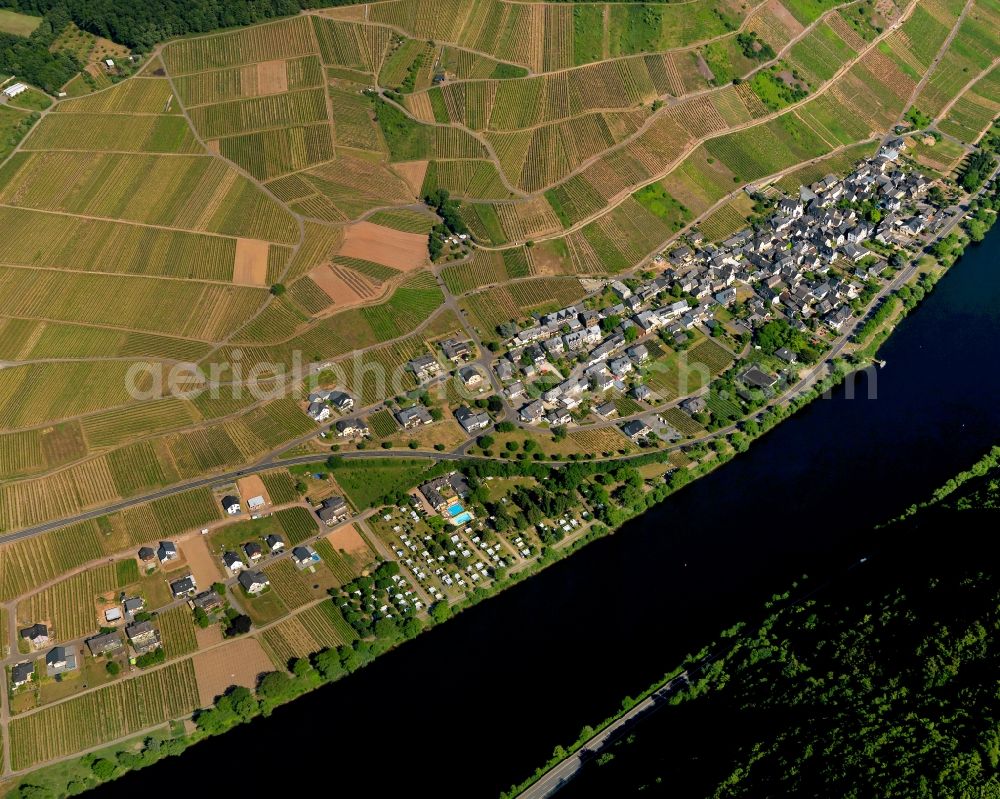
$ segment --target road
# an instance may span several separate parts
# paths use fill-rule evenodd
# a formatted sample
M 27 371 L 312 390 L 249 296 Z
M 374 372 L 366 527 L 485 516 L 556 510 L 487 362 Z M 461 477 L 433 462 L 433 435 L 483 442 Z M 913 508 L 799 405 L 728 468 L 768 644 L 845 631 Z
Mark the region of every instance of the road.
M 592 738 L 579 750 L 555 766 L 542 777 L 519 795 L 518 799 L 544 799 L 553 795 L 578 773 L 586 762 L 600 752 L 603 747 L 617 738 L 642 715 L 652 712 L 662 706 L 669 696 L 688 683 L 688 672 L 685 671 L 671 680 Z

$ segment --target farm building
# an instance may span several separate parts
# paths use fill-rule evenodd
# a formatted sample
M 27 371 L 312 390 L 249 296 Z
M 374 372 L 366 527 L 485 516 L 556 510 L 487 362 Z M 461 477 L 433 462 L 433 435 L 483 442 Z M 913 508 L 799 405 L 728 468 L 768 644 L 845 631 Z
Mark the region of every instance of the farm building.
M 3 89 L 3 93 L 8 99 L 12 99 L 27 90 L 27 85 L 22 82 L 17 82 Z

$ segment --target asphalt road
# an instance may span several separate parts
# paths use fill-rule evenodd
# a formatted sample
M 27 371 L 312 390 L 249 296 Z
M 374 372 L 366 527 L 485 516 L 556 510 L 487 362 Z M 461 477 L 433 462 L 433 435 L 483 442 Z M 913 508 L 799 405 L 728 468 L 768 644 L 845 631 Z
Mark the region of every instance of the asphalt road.
M 147 494 L 131 498 L 87 512 L 23 529 L 0 536 L 0 544 L 16 541 L 69 525 L 117 512 L 133 506 L 169 496 L 185 491 L 233 481 L 241 477 L 287 466 L 324 463 L 328 456 L 319 454 L 291 458 L 278 461 L 264 462 L 245 467 L 239 470 L 211 476 L 175 485 Z M 453 461 L 464 460 L 471 456 L 435 452 L 378 450 L 343 453 L 339 457 L 348 458 L 424 458 L 436 461 Z
M 575 776 L 587 761 L 600 752 L 604 745 L 614 740 L 639 716 L 657 709 L 673 693 L 688 681 L 688 672 L 683 672 L 634 707 L 620 718 L 592 738 L 579 750 L 555 766 L 540 779 L 520 794 L 518 799 L 544 799 L 553 795 Z

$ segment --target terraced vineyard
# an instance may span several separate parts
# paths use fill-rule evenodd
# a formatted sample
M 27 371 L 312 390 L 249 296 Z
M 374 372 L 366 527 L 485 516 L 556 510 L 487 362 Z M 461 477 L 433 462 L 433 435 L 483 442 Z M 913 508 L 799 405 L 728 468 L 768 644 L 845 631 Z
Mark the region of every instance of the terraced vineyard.
M 393 411 L 423 392 L 407 361 L 439 352 L 444 338 L 475 339 L 479 367 L 501 348 L 497 328 L 591 299 L 612 276 L 645 272 L 673 238 L 696 226 L 710 241 L 730 237 L 777 195 L 847 168 L 908 116 L 935 136 L 913 136 L 907 156 L 945 177 L 996 122 L 998 112 L 997 0 L 691 0 L 683 2 L 543 2 L 512 0 L 382 0 L 351 4 L 162 43 L 125 80 L 98 67 L 36 114 L 12 101 L 0 109 L 7 133 L 0 168 L 0 384 L 0 597 L 24 624 L 46 622 L 53 642 L 79 642 L 102 625 L 103 609 L 125 589 L 171 603 L 166 569 L 134 558 L 137 548 L 198 530 L 226 522 L 220 501 L 229 484 L 180 491 L 285 455 L 361 449 L 356 441 L 319 437 L 303 387 L 310 371 L 354 396 L 353 410 L 390 449 L 401 439 Z M 12 769 L 25 769 L 186 717 L 212 687 L 189 654 L 218 646 L 179 602 L 156 616 L 169 663 L 113 681 L 100 667 L 89 688 L 11 715 L 4 738 Z M 275 511 L 258 520 L 291 546 L 311 540 L 327 564 L 305 578 L 288 560 L 262 561 L 273 586 L 252 604 L 259 631 L 239 640 L 274 666 L 355 640 L 356 632 L 318 587 L 321 578 L 345 585 L 374 564 L 376 552 L 320 525 L 303 500 L 318 475 L 273 469 L 261 477 Z M 731 368 L 733 339 L 693 334 L 691 347 L 649 341 L 650 359 L 641 369 L 654 395 L 642 401 L 614 392 L 618 416 L 639 416 L 656 403 L 677 401 Z M 547 455 L 639 452 L 612 420 L 595 426 L 587 403 Z M 452 451 L 433 436 L 457 426 L 453 386 L 444 405 L 425 395 L 439 423 L 404 435 L 401 446 Z M 356 510 L 385 494 L 376 473 L 336 475 Z M 661 418 L 685 436 L 704 433 L 700 417 L 672 407 Z M 740 416 L 736 401 L 708 392 L 708 408 L 720 419 Z M 427 459 L 404 463 L 414 482 L 430 464 Z M 494 413 L 484 380 L 474 404 Z M 189 547 L 184 569 L 205 567 Z M 179 492 L 148 500 L 167 486 Z
M 123 391 L 125 373 L 181 361 L 270 373 L 296 359 L 344 363 L 358 348 L 393 370 L 427 348 L 422 333 L 446 301 L 420 242 L 436 219 L 414 205 L 420 192 L 448 188 L 476 243 L 491 247 L 434 270 L 480 331 L 583 296 L 574 276 L 610 275 L 640 266 L 674 235 L 699 221 L 713 238 L 731 234 L 752 211 L 739 191 L 819 157 L 834 165 L 860 152 L 913 104 L 956 138 L 974 142 L 996 116 L 992 38 L 998 18 L 995 0 L 975 0 L 959 25 L 959 0 L 867 3 L 701 0 L 679 5 L 516 3 L 503 0 L 391 0 L 313 12 L 218 34 L 169 42 L 139 76 L 54 104 L 0 167 L 0 222 L 21 232 L 0 244 L 0 286 L 10 301 L 0 314 L 0 358 L 12 365 L 0 372 L 0 475 L 15 480 L 0 491 L 0 524 L 10 529 L 244 462 L 310 429 L 299 408 L 247 400 L 162 399 Z M 392 390 L 361 374 L 345 380 L 367 400 L 382 401 Z M 68 499 L 46 499 L 41 476 L 56 467 Z M 267 288 L 280 282 L 288 294 L 278 299 Z

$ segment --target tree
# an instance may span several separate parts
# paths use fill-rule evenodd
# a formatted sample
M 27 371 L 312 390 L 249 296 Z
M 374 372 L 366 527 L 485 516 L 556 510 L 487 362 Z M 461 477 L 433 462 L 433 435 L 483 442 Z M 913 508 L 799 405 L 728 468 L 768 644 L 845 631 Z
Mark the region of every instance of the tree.
M 446 600 L 440 600 L 432 605 L 430 609 L 430 614 L 433 620 L 438 623 L 445 621 L 451 616 L 451 610 Z
M 119 664 L 115 661 L 109 661 L 106 665 L 106 670 L 109 675 L 115 676 L 120 673 L 121 668 Z
M 249 616 L 240 613 L 230 620 L 229 624 L 226 630 L 226 635 L 232 637 L 249 633 L 252 627 L 252 621 Z
M 279 704 L 292 698 L 299 692 L 295 683 L 285 672 L 268 672 L 260 679 L 257 689 L 258 696 L 267 703 L 273 706 Z
M 283 296 L 286 292 L 286 288 L 284 284 L 278 283 L 274 283 L 270 288 L 270 292 L 273 296 L 278 297 Z
M 111 779 L 116 775 L 118 768 L 114 762 L 103 758 L 95 758 L 90 765 L 91 770 L 98 779 L 102 781 L 107 781 Z

